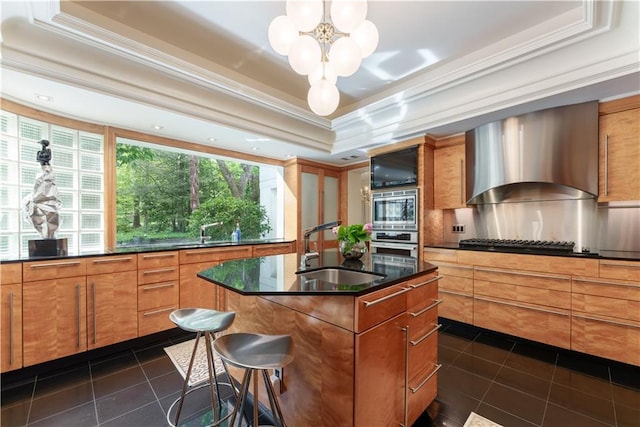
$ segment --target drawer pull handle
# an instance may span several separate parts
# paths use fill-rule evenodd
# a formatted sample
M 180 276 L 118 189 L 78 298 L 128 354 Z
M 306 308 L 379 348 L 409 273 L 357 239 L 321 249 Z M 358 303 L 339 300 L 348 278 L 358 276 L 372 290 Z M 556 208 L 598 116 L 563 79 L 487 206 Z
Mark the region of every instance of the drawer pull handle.
M 93 310 L 93 320 L 94 332 L 93 341 L 95 345 L 97 342 L 97 310 L 96 301 L 97 303 L 96 294 L 96 284 L 94 281 L 92 284 L 92 288 Z
M 611 267 L 630 268 L 640 269 L 640 264 L 635 265 L 633 264 L 621 264 L 609 263 L 605 261 L 600 261 L 600 265 L 610 266 Z
M 156 274 L 161 273 L 172 272 L 176 270 L 175 266 L 171 268 L 167 268 L 151 270 L 144 270 L 143 273 L 144 275 L 151 274 Z
M 14 364 L 14 332 L 13 334 L 14 328 L 14 295 L 12 291 L 9 295 L 9 350 L 10 354 L 9 359 L 10 366 Z
M 388 300 L 397 296 L 405 293 L 411 290 L 413 288 L 402 288 L 402 289 L 396 292 L 380 298 L 373 301 L 364 301 L 364 304 L 365 308 L 379 303 Z
M 97 259 L 92 261 L 93 264 L 101 264 L 114 263 L 126 261 L 126 262 L 131 261 L 134 259 L 131 257 L 121 257 L 119 258 L 111 258 Z
M 81 346 L 81 285 L 77 283 L 76 287 L 77 299 L 77 347 L 80 348 Z
M 167 308 L 156 310 L 154 311 L 142 313 L 144 317 L 158 314 L 166 312 L 175 310 L 175 306 Z
M 569 317 L 569 313 L 561 312 L 553 310 L 543 309 L 535 307 L 513 303 L 485 298 L 476 296 L 473 298 L 482 301 L 494 303 L 499 304 L 520 308 L 552 314 Z
M 437 276 L 435 277 L 430 279 L 424 282 L 414 285 L 410 285 L 411 288 L 416 289 L 428 284 L 438 281 L 442 279 L 442 276 Z
M 434 369 L 420 384 L 415 387 L 410 387 L 411 390 L 414 394 L 420 390 L 439 370 L 442 366 L 442 364 L 437 364 Z
M 550 279 L 563 280 L 570 280 L 569 276 L 558 275 L 540 274 L 528 272 L 518 271 L 508 271 L 496 269 L 475 267 L 475 270 L 481 272 L 498 273 L 502 274 L 526 276 L 533 277 Z
M 410 315 L 414 318 L 419 316 L 430 310 L 434 307 L 442 303 L 442 300 L 433 300 L 434 302 L 430 305 L 424 308 L 418 312 L 416 313 L 410 312 Z
M 175 283 L 167 283 L 165 284 L 161 284 L 150 286 L 145 286 L 143 287 L 143 291 L 159 289 L 161 288 L 174 287 L 175 285 Z
M 30 268 L 35 269 L 43 268 L 56 267 L 67 267 L 78 266 L 81 264 L 80 261 L 73 261 L 71 262 L 49 263 L 40 264 L 36 264 L 30 265 Z
M 438 291 L 439 293 L 448 294 L 464 297 L 472 298 L 473 296 L 474 295 L 457 292 L 444 289 L 439 289 Z
M 174 252 L 170 252 L 172 253 L 155 254 L 151 254 L 143 255 L 143 259 L 165 258 L 169 257 L 173 257 L 177 254 Z
M 435 327 L 420 338 L 416 340 L 412 340 L 411 343 L 413 346 L 417 346 L 419 344 L 434 333 L 435 332 L 439 330 L 442 326 L 442 324 L 437 324 Z
M 604 196 L 608 196 L 608 162 L 609 140 L 609 134 L 605 134 L 604 149 L 604 174 L 603 172 L 604 178 Z
M 613 286 L 617 286 L 633 288 L 638 288 L 638 286 L 634 284 L 628 283 L 620 283 L 603 280 L 590 279 L 582 278 L 573 278 L 574 282 L 589 283 L 606 285 Z M 575 289 L 574 292 L 575 294 Z
M 578 318 L 588 320 L 596 321 L 600 322 L 607 323 L 619 326 L 630 327 L 638 329 L 640 329 L 640 325 L 637 325 L 629 323 L 600 318 L 583 315 L 574 314 L 571 316 Z
M 409 427 L 408 421 L 408 417 L 409 407 L 408 409 L 409 399 L 408 393 L 409 385 L 409 362 L 410 364 L 409 355 L 409 344 L 410 328 L 407 324 L 407 326 L 401 329 L 405 332 L 405 372 L 404 401 L 404 422 L 401 427 Z

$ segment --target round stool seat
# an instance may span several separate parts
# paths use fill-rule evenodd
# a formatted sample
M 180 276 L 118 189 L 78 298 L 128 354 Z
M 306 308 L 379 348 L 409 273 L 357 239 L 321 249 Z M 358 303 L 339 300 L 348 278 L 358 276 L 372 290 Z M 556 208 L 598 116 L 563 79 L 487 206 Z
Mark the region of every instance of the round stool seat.
M 292 338 L 288 335 L 269 335 L 250 333 L 235 333 L 219 337 L 213 344 L 215 352 L 226 362 L 241 368 L 258 369 L 272 369 L 284 367 L 293 362 L 292 347 Z
M 235 312 L 223 312 L 211 309 L 197 308 L 184 308 L 175 310 L 169 314 L 170 320 L 183 330 L 194 332 L 218 332 L 227 329 L 233 322 L 235 318 Z

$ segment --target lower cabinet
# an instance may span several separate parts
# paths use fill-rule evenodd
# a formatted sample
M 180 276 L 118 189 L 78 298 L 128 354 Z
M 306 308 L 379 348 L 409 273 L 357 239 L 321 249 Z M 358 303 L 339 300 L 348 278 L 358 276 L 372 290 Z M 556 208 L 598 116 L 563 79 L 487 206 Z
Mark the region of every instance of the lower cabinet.
M 442 278 L 439 284 L 439 299 L 443 302 L 440 306 L 438 311 L 440 316 L 446 318 L 470 324 L 473 324 L 473 266 L 459 265 L 449 263 L 433 261 L 433 264 L 438 266 L 438 271 Z
M 179 307 L 179 276 L 178 251 L 163 251 L 138 254 L 137 288 L 138 300 L 138 337 L 174 328 L 175 324 L 169 318 L 170 313 Z
M 21 368 L 23 364 L 22 347 L 23 340 L 22 337 L 22 283 L 1 285 L 0 288 L 1 302 L 0 315 L 2 344 L 0 350 L 0 355 L 1 361 L 0 368 L 0 372 L 4 372 Z
M 87 350 L 86 320 L 86 276 L 81 276 L 61 278 L 27 282 L 23 283 L 23 353 L 24 367 L 85 351 Z

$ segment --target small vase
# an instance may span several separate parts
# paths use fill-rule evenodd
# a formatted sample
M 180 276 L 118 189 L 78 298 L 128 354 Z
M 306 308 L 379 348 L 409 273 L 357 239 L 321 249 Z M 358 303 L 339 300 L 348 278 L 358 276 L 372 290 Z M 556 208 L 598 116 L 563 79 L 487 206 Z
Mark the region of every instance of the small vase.
M 344 240 L 339 242 L 340 251 L 343 257 L 348 260 L 353 260 L 361 258 L 366 252 L 367 248 L 365 242 L 359 242 L 353 243 L 347 240 Z

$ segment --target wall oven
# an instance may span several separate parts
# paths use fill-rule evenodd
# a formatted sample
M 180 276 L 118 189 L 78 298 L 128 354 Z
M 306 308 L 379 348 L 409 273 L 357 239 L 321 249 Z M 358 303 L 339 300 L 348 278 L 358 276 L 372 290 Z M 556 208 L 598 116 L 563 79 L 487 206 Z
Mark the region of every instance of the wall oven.
M 371 194 L 372 208 L 372 224 L 374 230 L 409 230 L 418 231 L 418 225 L 417 220 L 418 214 L 418 188 L 414 188 L 404 190 L 375 192 Z

